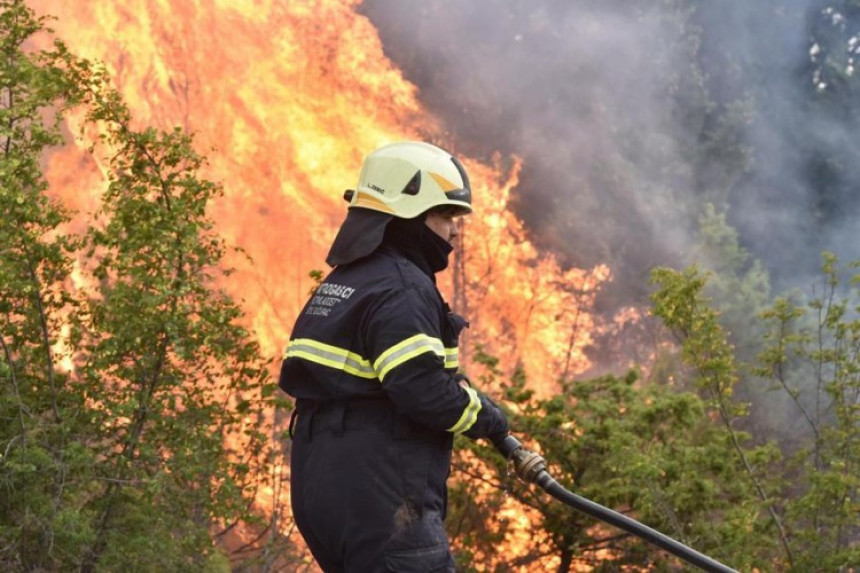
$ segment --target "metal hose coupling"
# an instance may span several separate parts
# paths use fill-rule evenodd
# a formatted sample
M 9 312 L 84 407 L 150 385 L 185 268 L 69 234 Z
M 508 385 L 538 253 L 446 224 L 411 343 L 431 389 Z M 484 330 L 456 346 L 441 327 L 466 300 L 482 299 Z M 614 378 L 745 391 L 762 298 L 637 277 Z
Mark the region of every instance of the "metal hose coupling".
M 509 434 L 493 439 L 494 444 L 500 453 L 506 458 L 513 461 L 516 474 L 519 478 L 528 483 L 537 483 L 543 487 L 543 484 L 537 479 L 543 475 L 549 477 L 546 473 L 546 462 L 544 458 L 538 454 L 524 448 L 518 440 Z
M 513 460 L 516 473 L 522 480 L 528 483 L 537 483 L 541 473 L 546 471 L 546 462 L 544 458 L 538 454 L 521 447 L 512 453 L 511 459 Z

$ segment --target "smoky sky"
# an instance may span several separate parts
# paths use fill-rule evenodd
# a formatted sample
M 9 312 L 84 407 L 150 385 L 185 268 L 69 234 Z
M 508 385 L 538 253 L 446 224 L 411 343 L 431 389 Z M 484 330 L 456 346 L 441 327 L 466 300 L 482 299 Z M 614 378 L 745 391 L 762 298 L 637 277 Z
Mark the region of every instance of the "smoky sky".
M 616 278 L 605 304 L 615 306 L 645 293 L 649 268 L 660 264 L 681 265 L 696 262 L 691 251 L 702 206 L 710 202 L 726 212 L 744 247 L 765 264 L 776 286 L 791 286 L 808 280 L 819 264 L 821 250 L 833 251 L 846 260 L 858 259 L 858 158 L 857 113 L 860 108 L 852 61 L 860 17 L 852 2 L 745 0 L 696 1 L 570 0 L 525 1 L 519 0 L 365 0 L 359 9 L 377 26 L 386 54 L 419 89 L 419 98 L 429 111 L 441 118 L 448 132 L 446 144 L 455 152 L 487 160 L 496 151 L 524 159 L 514 207 L 538 244 L 557 253 L 565 264 L 587 265 L 608 261 Z

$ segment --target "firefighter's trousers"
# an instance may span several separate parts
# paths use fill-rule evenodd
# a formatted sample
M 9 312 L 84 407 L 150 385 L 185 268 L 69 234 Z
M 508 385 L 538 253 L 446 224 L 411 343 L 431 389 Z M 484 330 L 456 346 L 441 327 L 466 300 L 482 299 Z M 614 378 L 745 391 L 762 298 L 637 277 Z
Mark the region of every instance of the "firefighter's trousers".
M 369 573 L 394 571 L 399 573 L 455 571 L 443 523 L 446 501 L 446 480 L 450 466 L 452 439 L 447 433 L 423 429 L 395 413 L 387 400 L 353 400 L 347 402 L 310 402 L 299 399 L 291 430 L 293 438 L 291 453 L 291 501 L 296 524 L 315 558 L 325 572 Z

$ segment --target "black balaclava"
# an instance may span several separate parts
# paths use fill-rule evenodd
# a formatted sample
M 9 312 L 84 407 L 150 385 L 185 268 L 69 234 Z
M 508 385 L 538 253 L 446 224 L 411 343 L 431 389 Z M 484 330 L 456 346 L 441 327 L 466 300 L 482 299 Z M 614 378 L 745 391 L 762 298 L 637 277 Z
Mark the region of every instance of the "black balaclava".
M 390 246 L 399 251 L 429 276 L 434 279 L 434 274 L 448 267 L 448 257 L 454 247 L 425 224 L 426 213 L 417 217 L 410 219 L 404 219 L 396 218 L 391 220 L 386 227 L 382 244 Z

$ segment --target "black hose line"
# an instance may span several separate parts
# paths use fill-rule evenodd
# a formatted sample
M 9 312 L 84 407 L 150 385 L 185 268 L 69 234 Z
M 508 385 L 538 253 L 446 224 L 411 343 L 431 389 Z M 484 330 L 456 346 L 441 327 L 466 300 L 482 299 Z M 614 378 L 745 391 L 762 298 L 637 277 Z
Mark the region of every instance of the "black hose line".
M 535 483 L 556 499 L 590 516 L 626 531 L 671 553 L 690 564 L 710 573 L 737 573 L 737 571 L 637 521 L 567 490 L 548 474 L 545 461 L 539 454 L 525 450 L 517 439 L 509 435 L 493 442 L 497 449 L 508 459 L 513 461 L 517 474 L 523 481 Z

